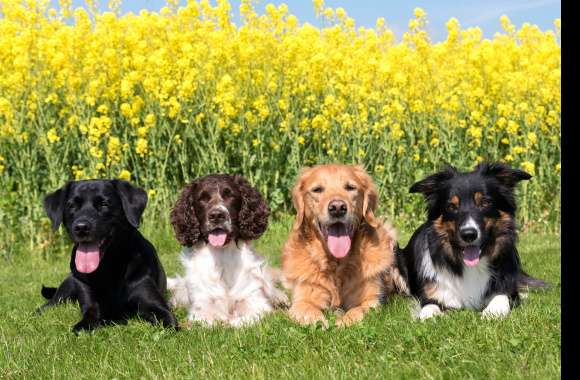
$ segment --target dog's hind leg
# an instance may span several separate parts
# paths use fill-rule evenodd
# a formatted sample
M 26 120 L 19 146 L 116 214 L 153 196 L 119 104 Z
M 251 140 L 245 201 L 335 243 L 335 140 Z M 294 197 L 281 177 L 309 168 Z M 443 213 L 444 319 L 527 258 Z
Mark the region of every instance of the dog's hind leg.
M 73 277 L 70 274 L 61 284 L 58 288 L 51 288 L 42 286 L 41 293 L 44 297 L 48 299 L 48 302 L 36 309 L 37 314 L 42 314 L 44 310 L 48 308 L 63 302 L 70 300 L 76 300 L 76 288 Z

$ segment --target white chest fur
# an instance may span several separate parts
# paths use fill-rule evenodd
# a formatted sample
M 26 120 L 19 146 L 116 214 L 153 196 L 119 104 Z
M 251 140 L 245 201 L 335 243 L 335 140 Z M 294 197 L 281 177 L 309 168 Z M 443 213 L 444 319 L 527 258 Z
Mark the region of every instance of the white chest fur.
M 168 287 L 173 293 L 172 304 L 189 307 L 189 319 L 198 320 L 211 324 L 217 320 L 235 325 L 239 325 L 257 320 L 265 312 L 272 310 L 271 297 L 274 286 L 266 270 L 265 260 L 254 252 L 249 243 L 240 241 L 236 245 L 233 241 L 221 248 L 216 248 L 206 244 L 201 244 L 191 248 L 184 248 L 181 255 L 181 261 L 185 270 L 184 276 L 168 280 Z
M 463 273 L 460 277 L 445 268 L 435 267 L 427 250 L 422 258 L 421 268 L 422 276 L 431 279 L 435 282 L 435 288 L 430 296 L 446 307 L 455 309 L 466 308 L 481 310 L 485 302 L 485 296 L 491 276 L 489 265 L 489 259 L 484 257 L 474 266 L 463 265 Z

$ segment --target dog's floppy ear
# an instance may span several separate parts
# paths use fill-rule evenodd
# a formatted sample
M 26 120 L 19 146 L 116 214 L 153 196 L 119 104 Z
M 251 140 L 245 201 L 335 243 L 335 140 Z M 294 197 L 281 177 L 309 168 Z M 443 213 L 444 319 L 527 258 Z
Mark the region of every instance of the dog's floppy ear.
M 73 181 L 69 181 L 62 187 L 54 192 L 47 195 L 44 199 L 43 204 L 45 211 L 50 219 L 52 224 L 52 229 L 54 233 L 63 221 L 64 208 L 72 182 Z
M 495 177 L 500 183 L 509 188 L 514 188 L 518 182 L 524 180 L 528 180 L 533 177 L 528 173 L 522 170 L 518 169 L 514 169 L 508 165 L 503 163 L 480 163 L 476 168 L 482 175 Z
M 378 195 L 373 180 L 363 167 L 358 164 L 355 168 L 355 173 L 361 182 L 364 192 L 363 210 L 363 214 L 364 218 L 368 224 L 375 228 L 377 228 L 380 222 L 375 218 L 374 213 L 376 209 L 378 201 Z
M 232 176 L 234 182 L 238 187 L 241 194 L 242 202 L 239 214 L 239 237 L 243 240 L 254 240 L 260 237 L 266 230 L 268 223 L 268 218 L 270 214 L 270 209 L 259 191 L 255 188 L 241 175 L 237 174 Z
M 307 172 L 311 169 L 307 167 L 302 169 L 300 173 L 292 190 L 292 201 L 297 213 L 293 226 L 293 230 L 296 231 L 300 229 L 304 221 L 305 215 L 305 205 L 303 193 L 303 188 Z
M 170 214 L 170 218 L 176 238 L 182 246 L 191 247 L 199 240 L 201 234 L 200 225 L 195 210 L 195 202 L 194 195 L 195 189 L 198 184 L 196 180 L 190 184 L 185 186 L 180 195 Z
M 134 186 L 129 182 L 122 180 L 112 180 L 113 184 L 121 200 L 123 209 L 128 222 L 134 227 L 136 228 L 140 225 L 141 217 L 147 204 L 148 197 L 146 192 L 142 189 Z

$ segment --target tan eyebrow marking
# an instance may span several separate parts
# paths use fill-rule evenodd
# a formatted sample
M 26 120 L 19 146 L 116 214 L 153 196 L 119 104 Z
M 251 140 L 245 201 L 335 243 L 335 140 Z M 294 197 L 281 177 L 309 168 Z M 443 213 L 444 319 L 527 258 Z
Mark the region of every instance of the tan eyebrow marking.
M 474 195 L 474 200 L 476 205 L 479 206 L 481 203 L 483 196 L 481 192 L 475 192 Z
M 451 201 L 450 202 L 456 206 L 459 206 L 460 202 L 460 200 L 458 196 L 454 195 L 451 199 Z

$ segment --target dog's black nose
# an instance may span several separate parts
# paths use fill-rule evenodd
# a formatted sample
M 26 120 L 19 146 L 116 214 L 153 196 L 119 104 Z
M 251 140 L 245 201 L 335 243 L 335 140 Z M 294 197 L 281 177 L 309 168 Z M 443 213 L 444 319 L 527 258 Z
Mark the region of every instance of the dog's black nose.
M 222 222 L 226 219 L 226 212 L 222 209 L 214 209 L 209 212 L 208 217 L 209 221 L 213 223 L 217 223 Z
M 329 203 L 328 210 L 329 214 L 333 217 L 342 217 L 346 214 L 347 210 L 347 206 L 345 202 L 340 200 L 334 200 Z
M 84 236 L 88 234 L 90 230 L 91 226 L 87 221 L 78 221 L 80 222 L 76 222 L 73 226 L 73 232 L 78 236 Z
M 468 227 L 466 228 L 460 229 L 460 236 L 463 241 L 469 243 L 475 241 L 478 237 L 478 230 L 472 227 Z

